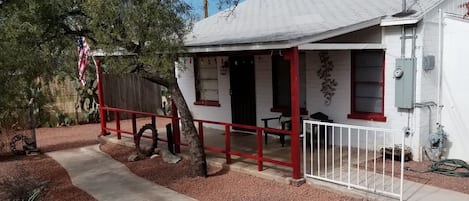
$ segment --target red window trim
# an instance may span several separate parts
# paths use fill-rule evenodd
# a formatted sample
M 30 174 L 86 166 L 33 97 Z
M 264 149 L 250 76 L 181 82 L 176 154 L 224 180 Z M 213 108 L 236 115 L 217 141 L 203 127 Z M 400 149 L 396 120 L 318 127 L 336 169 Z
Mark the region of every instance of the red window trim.
M 347 118 L 352 119 L 358 119 L 374 121 L 386 122 L 387 118 L 384 114 L 385 89 L 385 50 L 378 49 L 376 50 L 355 50 L 351 52 L 351 68 L 352 66 L 351 73 L 351 88 L 352 86 L 351 93 L 351 113 L 347 115 Z M 360 52 L 369 51 L 382 51 L 382 82 L 378 83 L 382 86 L 382 92 L 381 109 L 382 109 L 380 113 L 367 113 L 355 111 L 355 82 L 355 69 L 355 63 L 354 58 L 356 57 L 353 55 L 360 51 Z
M 380 113 L 352 113 L 347 115 L 347 118 L 352 119 L 357 119 L 373 121 L 385 122 L 387 121 L 387 117 Z
M 221 106 L 219 102 L 220 101 L 215 101 L 201 100 L 197 100 L 199 101 L 195 101 L 194 104 L 194 105 L 205 106 L 219 107 Z

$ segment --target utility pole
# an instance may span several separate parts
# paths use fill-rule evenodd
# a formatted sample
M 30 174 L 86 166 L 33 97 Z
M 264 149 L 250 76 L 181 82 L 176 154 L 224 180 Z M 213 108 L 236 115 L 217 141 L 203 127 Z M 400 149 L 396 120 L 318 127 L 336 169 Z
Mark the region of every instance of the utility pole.
M 208 16 L 208 0 L 203 0 L 204 12 L 204 17 L 207 18 Z

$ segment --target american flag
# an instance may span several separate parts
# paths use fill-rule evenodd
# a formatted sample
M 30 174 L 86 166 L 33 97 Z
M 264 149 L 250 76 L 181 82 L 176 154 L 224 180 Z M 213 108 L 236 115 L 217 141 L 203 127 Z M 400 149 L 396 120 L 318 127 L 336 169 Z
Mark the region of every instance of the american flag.
M 79 36 L 77 41 L 78 43 L 78 78 L 82 86 L 85 86 L 86 83 L 85 78 L 85 72 L 88 66 L 88 55 L 90 51 L 90 49 L 88 45 L 84 36 Z

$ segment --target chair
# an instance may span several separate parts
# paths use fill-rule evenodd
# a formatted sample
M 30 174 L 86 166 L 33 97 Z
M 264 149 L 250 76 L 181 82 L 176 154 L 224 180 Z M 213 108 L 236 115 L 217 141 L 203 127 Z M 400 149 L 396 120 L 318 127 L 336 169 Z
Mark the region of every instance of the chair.
M 328 126 L 320 125 L 318 129 L 318 125 L 314 125 L 310 128 L 313 130 L 307 129 L 306 132 L 306 138 L 307 146 L 311 148 L 311 136 L 313 139 L 312 144 L 315 149 L 317 145 L 318 134 L 321 133 L 319 145 L 322 147 L 326 146 L 329 142 L 326 141 L 326 135 L 329 135 L 333 132 L 329 129 L 332 129 L 332 127 Z M 311 120 L 312 120 L 329 123 L 333 123 L 333 120 L 329 119 L 329 117 L 323 113 L 319 112 L 310 115 Z
M 267 128 L 273 128 L 283 130 L 291 130 L 291 117 L 283 114 L 278 117 L 269 118 L 265 118 L 261 119 L 264 123 L 264 127 Z M 283 148 L 285 144 L 285 134 L 281 133 L 269 132 L 264 131 L 265 139 L 265 144 L 269 143 L 268 142 L 268 134 L 272 134 L 277 135 L 280 137 L 280 141 L 282 145 Z M 277 124 L 278 125 L 274 125 L 270 124 L 270 127 L 269 124 L 270 123 L 274 123 L 275 121 Z

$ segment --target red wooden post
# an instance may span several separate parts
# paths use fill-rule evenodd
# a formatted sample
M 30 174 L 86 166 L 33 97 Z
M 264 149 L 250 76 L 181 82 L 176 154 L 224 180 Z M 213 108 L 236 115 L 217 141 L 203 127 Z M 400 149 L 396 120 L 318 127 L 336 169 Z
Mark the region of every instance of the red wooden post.
M 179 121 L 178 117 L 178 113 L 176 105 L 174 101 L 172 101 L 172 107 L 171 111 L 172 115 L 173 135 L 174 142 L 175 146 L 175 152 L 177 153 L 181 153 L 180 148 L 181 143 L 180 134 Z
M 99 59 L 95 59 L 96 63 L 97 79 L 98 85 L 97 83 L 98 91 L 98 100 L 100 116 L 101 136 L 107 135 L 106 134 L 106 114 L 103 108 L 104 106 L 103 86 L 102 85 L 102 74 L 101 63 Z
M 300 94 L 299 87 L 300 89 L 299 74 L 299 53 L 297 47 L 292 47 L 286 56 L 290 61 L 291 98 L 291 118 L 292 123 L 291 136 L 291 157 L 293 168 L 293 179 L 300 179 L 300 149 L 299 145 L 300 140 L 299 136 L 300 128 Z
M 230 127 L 229 125 L 225 125 L 225 148 L 226 162 L 227 164 L 231 164 L 231 156 L 230 154 L 231 150 L 230 133 Z
M 121 140 L 121 136 L 120 125 L 120 113 L 116 111 L 114 112 L 115 116 L 116 125 L 117 135 L 117 139 L 120 140 Z
M 263 169 L 263 160 L 262 162 L 263 154 L 263 149 L 262 134 L 262 130 L 259 128 L 256 129 L 257 139 L 257 155 L 258 159 L 257 163 L 258 167 L 258 171 L 262 171 Z
M 156 120 L 156 116 L 151 116 L 151 123 L 154 128 L 157 129 Z
M 202 122 L 198 122 L 198 126 L 199 138 L 201 142 L 202 146 L 203 148 L 204 146 L 204 135 L 203 128 L 203 124 Z
M 134 142 L 135 144 L 137 137 L 136 139 L 137 135 L 137 127 L 136 118 L 136 114 L 134 113 L 133 112 L 131 116 L 132 120 L 132 129 Z

